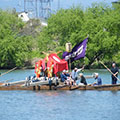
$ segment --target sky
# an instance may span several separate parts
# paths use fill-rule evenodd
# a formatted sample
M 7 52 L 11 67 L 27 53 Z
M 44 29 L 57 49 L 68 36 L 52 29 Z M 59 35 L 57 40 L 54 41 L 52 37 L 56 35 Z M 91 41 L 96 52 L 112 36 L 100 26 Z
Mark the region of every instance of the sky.
M 57 10 L 58 8 L 62 8 L 66 9 L 72 7 L 73 5 L 76 6 L 80 5 L 84 8 L 85 8 L 92 5 L 92 3 L 97 2 L 97 3 L 102 2 L 104 2 L 108 4 L 109 5 L 111 5 L 111 1 L 112 2 L 117 0 L 51 0 L 54 2 L 51 2 L 51 6 L 52 10 Z M 23 11 L 24 9 L 24 0 L 0 0 L 0 8 L 3 9 L 10 9 L 14 8 L 19 12 Z M 59 3 L 59 7 L 58 5 Z

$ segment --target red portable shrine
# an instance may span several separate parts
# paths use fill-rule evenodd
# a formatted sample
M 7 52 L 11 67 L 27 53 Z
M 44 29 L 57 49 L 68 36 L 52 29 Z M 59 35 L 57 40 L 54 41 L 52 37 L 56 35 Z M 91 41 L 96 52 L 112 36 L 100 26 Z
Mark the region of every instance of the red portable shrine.
M 57 73 L 63 71 L 64 70 L 68 70 L 68 65 L 67 61 L 61 59 L 56 55 L 58 54 L 53 53 L 45 57 L 42 61 L 42 65 L 40 64 L 41 65 L 43 70 L 45 71 L 47 68 L 48 76 L 48 77 L 52 77 L 52 73 L 55 73 L 53 74 L 57 75 Z M 36 64 L 38 64 L 37 62 Z

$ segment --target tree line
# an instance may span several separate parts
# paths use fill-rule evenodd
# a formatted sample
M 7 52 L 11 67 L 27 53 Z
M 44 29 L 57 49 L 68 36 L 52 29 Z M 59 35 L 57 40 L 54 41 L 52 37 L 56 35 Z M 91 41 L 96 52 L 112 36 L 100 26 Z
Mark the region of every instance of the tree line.
M 86 57 L 83 59 L 73 62 L 73 65 L 80 65 L 85 64 L 88 68 L 92 67 L 94 68 L 98 67 L 101 68 L 101 66 L 97 61 L 96 63 L 96 59 L 99 59 L 108 65 L 112 62 L 114 61 L 119 64 L 120 62 L 120 9 L 120 5 L 118 4 L 114 4 L 113 6 L 109 6 L 105 4 L 93 4 L 92 7 L 87 8 L 84 10 L 80 7 L 73 7 L 69 9 L 62 9 L 57 12 L 58 13 L 52 14 L 50 18 L 48 18 L 48 26 L 46 27 L 42 27 L 42 29 L 40 24 L 33 27 L 32 32 L 34 31 L 34 34 L 31 34 L 31 32 L 24 34 L 23 35 L 23 31 L 27 28 L 26 27 L 29 23 L 23 23 L 17 16 L 17 14 L 6 11 L 0 10 L 0 68 L 5 68 L 17 66 L 24 66 L 31 61 L 34 57 L 41 58 L 45 56 L 41 52 L 43 51 L 65 51 L 65 46 L 66 42 L 71 42 L 74 47 L 77 43 L 83 41 L 88 35 L 88 42 L 87 46 Z M 59 56 L 61 57 L 62 53 Z M 29 26 L 28 28 L 31 29 Z

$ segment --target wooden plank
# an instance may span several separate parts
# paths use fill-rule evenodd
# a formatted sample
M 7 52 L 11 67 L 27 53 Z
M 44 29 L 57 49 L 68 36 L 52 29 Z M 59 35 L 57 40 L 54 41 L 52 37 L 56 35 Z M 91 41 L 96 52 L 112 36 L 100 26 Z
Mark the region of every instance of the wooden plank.
M 71 88 L 71 86 L 67 85 L 58 85 L 60 86 L 56 86 L 55 85 L 54 90 L 70 90 Z
M 113 85 L 109 84 L 111 85 L 107 85 L 93 86 L 82 86 L 84 85 L 80 86 L 73 86 L 65 85 L 61 85 L 54 87 L 56 86 L 51 86 L 51 89 L 54 90 L 104 90 L 115 91 L 120 90 L 120 84 Z M 3 86 L 3 83 L 0 83 L 0 90 L 33 90 L 33 86 L 35 89 L 36 90 L 49 90 L 49 85 L 44 85 L 45 82 L 42 83 L 41 81 L 40 83 L 34 84 L 33 84 L 30 86 L 25 86 L 25 84 L 15 84 L 11 86 Z

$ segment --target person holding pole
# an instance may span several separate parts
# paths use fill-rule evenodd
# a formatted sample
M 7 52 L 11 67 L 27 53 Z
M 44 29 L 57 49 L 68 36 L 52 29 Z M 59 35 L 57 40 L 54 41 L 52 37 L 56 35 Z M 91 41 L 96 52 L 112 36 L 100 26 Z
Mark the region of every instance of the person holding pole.
M 113 74 L 111 76 L 112 80 L 112 84 L 116 84 L 117 83 L 117 79 L 119 71 L 118 68 L 117 68 L 115 63 L 112 63 L 112 66 L 111 71 Z

